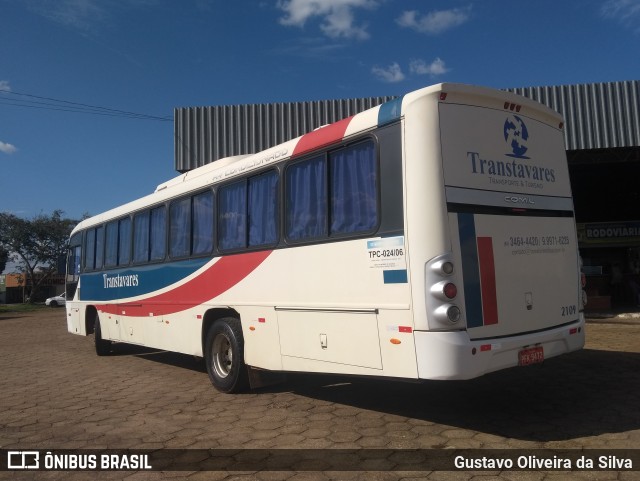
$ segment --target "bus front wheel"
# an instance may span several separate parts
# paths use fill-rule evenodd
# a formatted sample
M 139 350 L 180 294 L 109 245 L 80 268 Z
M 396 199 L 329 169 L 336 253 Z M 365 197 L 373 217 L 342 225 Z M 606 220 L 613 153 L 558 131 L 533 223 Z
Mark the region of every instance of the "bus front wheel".
M 238 392 L 247 388 L 248 378 L 243 352 L 244 344 L 241 325 L 239 320 L 234 318 L 224 318 L 216 321 L 208 331 L 205 343 L 205 356 L 208 374 L 213 385 L 217 390 L 226 393 Z
M 95 318 L 94 331 L 95 351 L 98 356 L 105 356 L 111 353 L 111 341 L 103 339 L 101 334 L 101 330 L 99 316 L 96 311 Z

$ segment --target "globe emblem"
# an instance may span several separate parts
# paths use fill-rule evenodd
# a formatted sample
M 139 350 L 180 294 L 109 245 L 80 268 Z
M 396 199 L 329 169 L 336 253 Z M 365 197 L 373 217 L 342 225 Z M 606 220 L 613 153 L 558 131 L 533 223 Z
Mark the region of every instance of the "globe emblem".
M 527 144 L 528 137 L 529 137 L 527 128 L 521 118 L 515 115 L 510 115 L 506 120 L 504 126 L 504 137 L 507 144 L 512 151 L 508 156 L 526 159 L 530 158 L 524 155 L 528 149 Z

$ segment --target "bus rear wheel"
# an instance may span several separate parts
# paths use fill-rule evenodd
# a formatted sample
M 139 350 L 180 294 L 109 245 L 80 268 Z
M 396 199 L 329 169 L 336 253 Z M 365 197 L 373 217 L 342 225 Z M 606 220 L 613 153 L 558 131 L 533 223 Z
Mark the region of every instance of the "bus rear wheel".
M 247 370 L 244 360 L 244 344 L 240 320 L 233 318 L 224 318 L 216 321 L 209 329 L 205 342 L 205 356 L 208 374 L 213 385 L 217 390 L 226 393 L 239 392 L 247 388 L 248 380 Z

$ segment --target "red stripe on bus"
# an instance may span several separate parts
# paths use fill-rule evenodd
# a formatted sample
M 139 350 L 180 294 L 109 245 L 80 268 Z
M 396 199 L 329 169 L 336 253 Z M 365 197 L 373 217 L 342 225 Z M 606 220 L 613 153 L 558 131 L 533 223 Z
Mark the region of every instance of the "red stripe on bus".
M 220 258 L 217 262 L 193 279 L 167 292 L 149 298 L 138 300 L 128 303 L 97 305 L 102 312 L 120 315 L 124 310 L 124 315 L 129 316 L 147 317 L 152 311 L 154 316 L 171 314 L 192 308 L 217 297 L 236 285 L 244 279 L 252 272 L 269 256 L 272 251 L 261 251 L 252 253 L 233 255 Z
M 497 294 L 494 257 L 492 237 L 478 237 L 477 239 L 480 275 L 481 293 L 482 297 L 483 325 L 498 324 Z
M 298 156 L 316 149 L 341 141 L 344 137 L 347 128 L 353 117 L 352 116 L 308 133 L 302 136 L 296 145 L 292 154 L 292 157 Z

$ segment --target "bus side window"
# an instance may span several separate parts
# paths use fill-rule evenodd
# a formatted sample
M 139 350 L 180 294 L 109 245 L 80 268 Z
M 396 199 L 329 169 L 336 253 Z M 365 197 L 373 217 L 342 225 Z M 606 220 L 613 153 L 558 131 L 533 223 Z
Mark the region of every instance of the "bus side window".
M 148 262 L 149 258 L 149 228 L 150 214 L 148 210 L 134 215 L 134 224 L 133 228 L 134 232 L 133 239 L 133 263 L 141 263 Z
M 163 260 L 166 255 L 166 207 L 163 205 L 151 210 L 150 229 L 150 260 L 153 261 Z
M 106 228 L 105 251 L 104 267 L 115 267 L 117 264 L 118 242 L 118 224 L 115 220 L 111 222 L 107 223 Z
M 279 176 L 277 171 L 270 171 L 264 174 L 249 178 L 249 246 L 258 246 L 274 244 L 278 241 L 277 227 L 278 215 L 277 189 Z
M 86 233 L 85 250 L 84 254 L 85 254 L 84 264 L 86 270 L 93 270 L 95 267 L 95 229 L 89 229 Z
M 285 210 L 286 235 L 289 240 L 296 241 L 321 238 L 327 236 L 327 191 L 326 162 L 323 156 L 292 164 L 286 171 L 285 180 L 286 191 L 285 196 L 286 205 Z
M 370 231 L 376 226 L 378 221 L 377 206 L 377 171 L 375 159 L 375 150 L 373 141 L 367 141 L 331 153 L 329 157 L 331 185 L 330 216 L 331 220 L 330 235 Z
M 66 283 L 76 283 L 78 282 L 81 269 L 81 255 L 82 233 L 77 233 L 70 239 L 67 257 L 67 264 L 66 268 L 67 270 Z
M 241 181 L 220 188 L 218 194 L 218 203 L 219 207 L 218 222 L 218 227 L 219 245 L 221 250 L 230 250 L 246 247 L 247 240 L 246 231 L 246 215 L 247 209 L 246 180 Z
M 119 238 L 118 261 L 118 265 L 121 266 L 128 265 L 131 259 L 131 221 L 130 217 L 126 217 L 119 221 Z
M 95 269 L 100 269 L 103 267 L 104 253 L 104 226 L 100 226 L 95 230 L 96 239 L 95 262 Z
M 172 202 L 170 206 L 170 241 L 169 245 L 170 255 L 173 258 L 184 257 L 190 254 L 191 241 L 190 237 L 191 231 L 190 223 L 191 219 L 191 198 L 189 197 Z
M 213 221 L 214 217 L 213 202 L 213 191 L 206 192 L 193 196 L 192 205 L 192 214 L 193 218 L 192 225 L 192 255 L 201 255 L 210 253 L 213 248 Z

